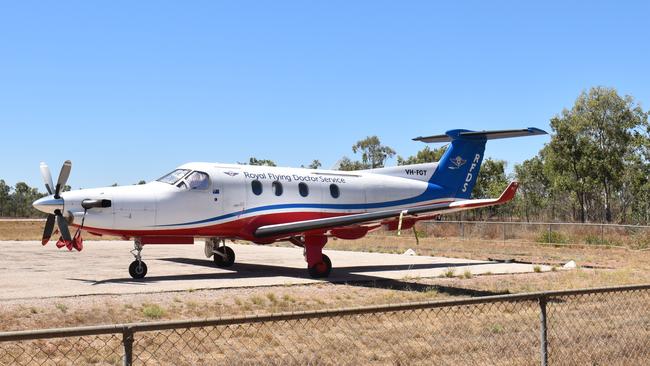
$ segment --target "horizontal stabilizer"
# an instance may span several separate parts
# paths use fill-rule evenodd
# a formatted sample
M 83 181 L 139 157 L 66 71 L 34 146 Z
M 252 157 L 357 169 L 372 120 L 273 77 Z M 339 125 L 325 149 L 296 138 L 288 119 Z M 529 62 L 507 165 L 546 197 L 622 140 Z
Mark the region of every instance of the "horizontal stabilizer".
M 488 131 L 469 131 L 453 130 L 441 135 L 436 135 L 425 137 L 420 136 L 413 139 L 415 141 L 419 141 L 427 143 L 432 143 L 449 142 L 456 139 L 479 140 L 485 140 L 509 138 L 527 136 L 544 135 L 548 133 L 543 130 L 532 127 L 524 129 L 498 130 Z

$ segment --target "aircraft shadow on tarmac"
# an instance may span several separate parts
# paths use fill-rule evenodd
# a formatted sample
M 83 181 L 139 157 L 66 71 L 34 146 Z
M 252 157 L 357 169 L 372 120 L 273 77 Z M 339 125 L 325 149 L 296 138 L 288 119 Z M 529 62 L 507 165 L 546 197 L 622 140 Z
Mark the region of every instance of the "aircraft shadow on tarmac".
M 332 283 L 357 286 L 421 292 L 434 290 L 452 295 L 477 296 L 495 295 L 501 293 L 435 285 L 430 285 L 419 283 L 405 279 L 399 280 L 370 275 L 368 272 L 374 272 L 419 269 L 449 268 L 466 266 L 483 265 L 491 262 L 473 262 L 469 263 L 447 263 L 371 265 L 363 266 L 333 267 L 330 277 L 322 280 Z M 231 267 L 212 273 L 202 273 L 177 275 L 149 276 L 141 280 L 135 280 L 128 278 L 109 279 L 97 281 L 82 279 L 71 279 L 96 285 L 118 283 L 145 285 L 149 283 L 172 281 L 184 281 L 218 279 L 230 279 L 276 277 L 280 276 L 284 277 L 305 278 L 307 274 L 305 268 L 298 268 L 260 264 L 242 263 L 237 263 Z M 162 258 L 158 260 L 183 264 L 213 268 L 217 269 L 212 260 L 185 258 Z

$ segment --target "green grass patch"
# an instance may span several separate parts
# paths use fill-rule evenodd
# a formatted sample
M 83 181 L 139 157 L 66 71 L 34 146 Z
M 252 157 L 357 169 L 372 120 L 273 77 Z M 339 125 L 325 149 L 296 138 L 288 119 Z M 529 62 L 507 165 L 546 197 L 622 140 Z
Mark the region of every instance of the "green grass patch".
M 142 310 L 143 315 L 148 318 L 153 319 L 158 319 L 164 316 L 165 314 L 165 310 L 160 306 L 156 304 L 144 304 Z

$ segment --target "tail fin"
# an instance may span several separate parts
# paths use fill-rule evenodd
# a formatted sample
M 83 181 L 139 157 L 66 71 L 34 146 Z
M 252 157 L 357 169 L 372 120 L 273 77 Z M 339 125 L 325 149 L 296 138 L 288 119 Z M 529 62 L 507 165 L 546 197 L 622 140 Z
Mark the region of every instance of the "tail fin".
M 529 129 L 511 130 L 487 131 L 451 130 L 442 135 L 415 138 L 414 140 L 430 143 L 437 142 L 451 142 L 450 146 L 441 158 L 437 168 L 428 182 L 439 186 L 454 198 L 469 199 L 477 179 L 483 158 L 486 141 L 492 139 L 539 135 L 546 134 L 545 131 L 535 128 L 527 128 Z

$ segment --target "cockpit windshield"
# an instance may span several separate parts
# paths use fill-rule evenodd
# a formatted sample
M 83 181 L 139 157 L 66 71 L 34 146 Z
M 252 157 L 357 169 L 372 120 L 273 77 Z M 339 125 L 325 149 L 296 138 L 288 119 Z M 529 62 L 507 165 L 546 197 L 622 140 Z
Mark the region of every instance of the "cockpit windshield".
M 175 184 L 186 175 L 191 171 L 188 169 L 176 169 L 170 173 L 156 180 L 163 183 L 167 183 L 173 185 Z

